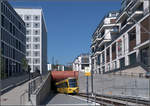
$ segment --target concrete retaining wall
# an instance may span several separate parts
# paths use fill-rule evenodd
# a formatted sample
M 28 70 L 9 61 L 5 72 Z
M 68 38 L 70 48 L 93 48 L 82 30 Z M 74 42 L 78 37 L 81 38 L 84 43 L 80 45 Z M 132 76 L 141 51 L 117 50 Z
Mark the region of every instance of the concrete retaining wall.
M 37 105 L 35 106 L 39 105 L 47 98 L 51 91 L 51 77 L 50 72 L 47 76 L 47 78 L 43 81 L 38 89 L 32 94 L 31 95 L 31 101 L 32 103 L 30 104 L 35 105 Z
M 93 87 L 94 93 L 99 94 L 122 96 L 139 97 L 145 99 L 149 99 L 150 97 L 150 81 L 149 79 L 136 77 L 128 76 L 111 75 L 106 75 L 94 74 L 93 83 L 94 86 Z M 79 76 L 79 85 L 80 91 L 78 92 L 85 93 L 86 93 L 86 87 L 87 89 L 86 82 L 86 78 L 83 73 L 80 73 Z M 89 86 L 89 92 L 91 92 L 91 77 L 89 77 L 89 83 L 88 88 Z

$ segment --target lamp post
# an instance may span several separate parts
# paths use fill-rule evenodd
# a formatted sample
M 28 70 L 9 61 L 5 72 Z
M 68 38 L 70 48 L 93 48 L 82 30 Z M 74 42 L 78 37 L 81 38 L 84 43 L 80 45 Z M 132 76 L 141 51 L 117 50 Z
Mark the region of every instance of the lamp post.
M 91 94 L 93 97 L 93 62 L 91 57 Z
M 29 88 L 28 96 L 28 101 L 32 100 L 30 99 L 31 95 L 31 93 L 30 95 L 31 91 L 30 87 L 31 89 L 30 84 L 31 86 L 30 82 L 29 83 L 29 84 L 28 88 L 29 86 L 28 90 Z M 30 81 L 31 77 L 30 79 L 30 73 L 31 69 L 29 65 L 28 64 L 28 69 L 29 77 L 29 81 Z

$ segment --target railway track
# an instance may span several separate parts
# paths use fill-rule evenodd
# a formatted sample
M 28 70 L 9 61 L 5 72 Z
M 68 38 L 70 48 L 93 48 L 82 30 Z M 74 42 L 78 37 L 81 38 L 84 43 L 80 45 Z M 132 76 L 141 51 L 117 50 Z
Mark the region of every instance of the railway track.
M 91 96 L 91 94 L 88 95 L 89 100 L 94 102 L 98 103 L 103 106 L 150 106 L 150 101 L 138 98 L 131 97 L 127 97 L 115 96 L 101 95 Z M 83 93 L 79 93 L 78 96 L 84 97 L 87 98 L 87 94 Z

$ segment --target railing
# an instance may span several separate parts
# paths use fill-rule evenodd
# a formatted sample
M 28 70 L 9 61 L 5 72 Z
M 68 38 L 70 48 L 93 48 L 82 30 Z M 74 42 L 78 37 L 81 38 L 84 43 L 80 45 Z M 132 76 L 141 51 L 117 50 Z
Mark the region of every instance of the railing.
M 145 7 L 143 15 L 145 16 L 146 15 L 149 13 L 150 13 L 150 7 L 146 8 Z
M 130 2 L 132 2 L 133 7 L 134 5 L 137 1 L 140 1 L 138 0 L 127 0 L 126 5 L 126 7 L 120 10 L 119 15 L 118 14 L 117 19 L 126 11 Z
M 38 89 L 40 85 L 43 81 L 42 76 L 40 76 L 36 78 L 30 82 L 29 83 L 29 88 L 30 90 L 29 89 L 30 92 L 28 93 L 32 94 Z
M 134 8 L 133 10 L 132 8 L 132 10 L 128 12 L 129 17 L 135 13 L 137 11 L 143 11 L 142 7 L 141 9 Z
M 26 104 L 28 100 L 27 101 L 28 96 L 26 95 L 28 95 L 28 91 L 26 91 L 28 90 L 24 91 L 20 97 L 20 105 L 25 105 Z

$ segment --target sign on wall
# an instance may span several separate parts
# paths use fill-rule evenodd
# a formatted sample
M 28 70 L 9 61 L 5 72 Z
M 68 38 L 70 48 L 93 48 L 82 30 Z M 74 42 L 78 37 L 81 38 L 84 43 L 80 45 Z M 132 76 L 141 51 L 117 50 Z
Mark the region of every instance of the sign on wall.
M 90 68 L 89 67 L 85 67 L 84 71 L 85 69 L 85 76 L 91 76 Z

